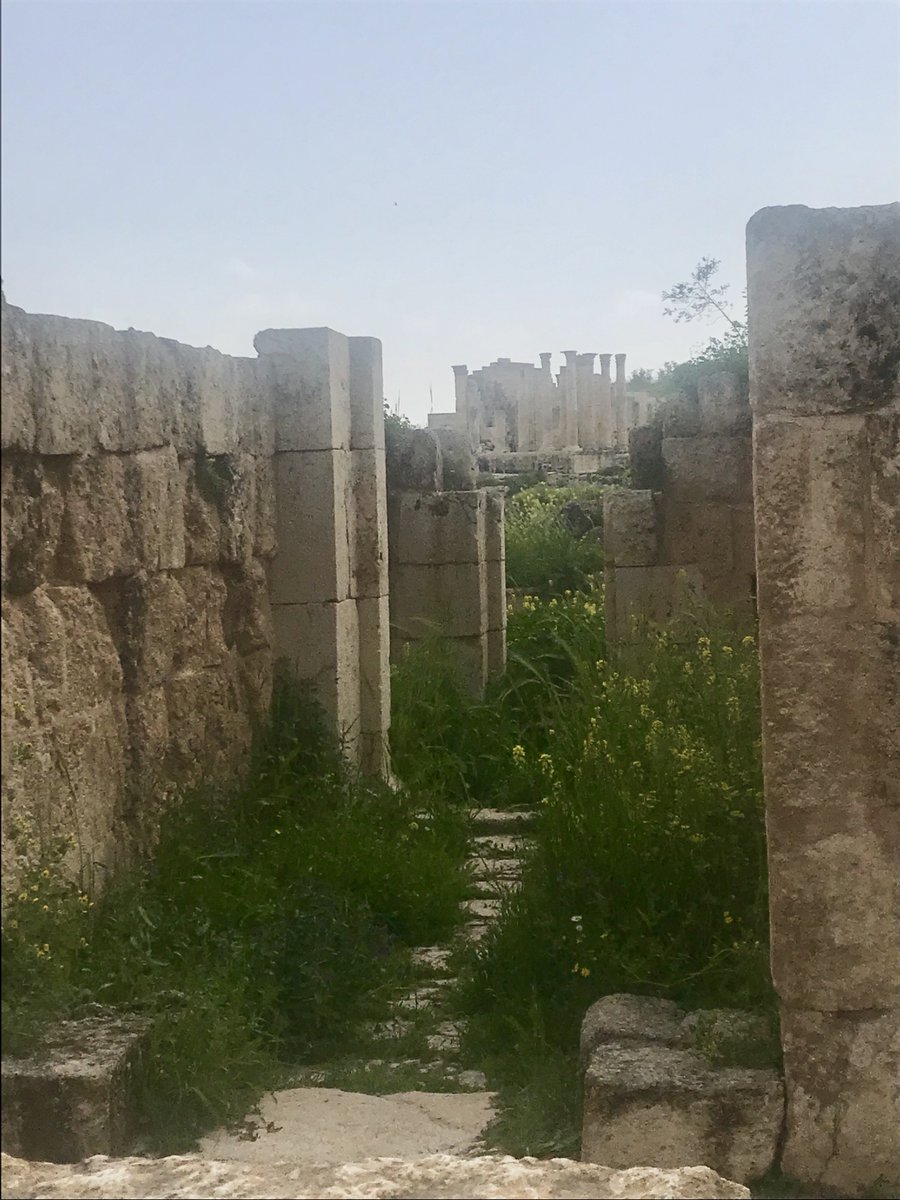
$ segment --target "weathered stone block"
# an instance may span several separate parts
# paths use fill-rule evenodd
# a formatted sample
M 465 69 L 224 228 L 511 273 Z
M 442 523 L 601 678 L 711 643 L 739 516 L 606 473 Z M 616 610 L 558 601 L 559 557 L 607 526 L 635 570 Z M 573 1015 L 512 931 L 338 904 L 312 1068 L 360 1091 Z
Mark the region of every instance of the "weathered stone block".
M 224 570 L 223 577 L 226 593 L 224 604 L 220 609 L 220 592 L 213 599 L 214 614 L 221 612 L 221 625 L 225 647 L 236 650 L 241 656 L 254 655 L 261 651 L 270 650 L 273 644 L 272 616 L 265 568 L 257 559 L 240 566 Z
M 749 436 L 751 431 L 751 414 L 746 381 L 728 370 L 709 375 L 698 381 L 699 432 L 706 435 Z
M 358 599 L 360 715 L 360 768 L 368 774 L 386 775 L 388 763 L 388 735 L 391 711 L 390 690 L 390 618 L 388 596 L 382 596 Z
M 403 492 L 392 499 L 392 564 L 477 564 L 483 560 L 485 551 L 486 494 L 482 491 L 442 492 L 433 495 Z
M 444 428 L 435 428 L 433 432 L 440 446 L 443 476 L 442 485 L 445 490 L 464 491 L 475 489 L 476 485 L 475 457 L 471 447 L 469 436 L 454 429 Z
M 349 538 L 350 560 L 351 594 L 357 597 L 378 597 L 388 592 L 388 529 L 386 495 L 385 459 L 383 449 L 351 450 L 352 483 L 351 494 L 353 504 L 351 534 Z
M 784 1103 L 782 1083 L 773 1070 L 711 1067 L 700 1053 L 661 1046 L 611 1041 L 594 1050 L 585 1074 L 582 1159 L 624 1168 L 641 1163 L 660 1168 L 671 1168 L 701 1162 L 743 1183 L 765 1174 L 773 1164 L 783 1119 Z
M 658 543 L 657 520 L 652 491 L 622 491 L 608 493 L 604 499 L 604 546 L 609 566 L 622 567 L 650 566 L 656 564 L 658 557 Z
M 7 305 L 5 297 L 0 296 L 0 396 L 0 441 L 4 453 L 9 450 L 31 451 L 34 447 L 36 434 L 32 381 L 33 354 L 27 316 L 22 309 Z
M 656 420 L 649 424 L 632 429 L 629 434 L 629 461 L 632 486 L 637 489 L 661 490 L 664 482 L 664 472 L 662 460 L 662 420 Z
M 505 495 L 501 490 L 485 490 L 486 499 L 485 520 L 484 559 L 489 562 L 501 562 L 505 564 Z
M 229 456 L 226 460 L 230 471 L 230 484 L 225 494 L 222 517 L 221 558 L 223 562 L 245 564 L 253 557 L 257 528 L 257 457 L 241 453 Z
M 155 450 L 139 452 L 126 458 L 126 486 L 128 503 L 134 525 L 134 537 L 139 561 L 146 570 L 176 569 L 185 565 L 184 497 L 181 474 L 175 447 L 171 445 Z
M 637 640 L 641 623 L 648 621 L 660 624 L 669 620 L 672 615 L 703 594 L 703 580 L 696 566 L 689 565 L 685 567 L 659 566 L 624 567 L 605 570 L 607 629 L 614 641 L 627 642 Z
M 0 527 L 2 542 L 2 584 L 5 591 L 15 595 L 29 591 L 50 579 L 62 529 L 65 504 L 61 482 L 62 472 L 31 456 L 27 457 L 4 453 L 2 465 L 2 521 Z
M 788 1175 L 851 1194 L 879 1185 L 885 1195 L 900 1185 L 900 1008 L 844 1013 L 796 1010 L 789 1006 L 781 1010 L 787 1091 L 788 1131 L 780 1167 Z
M 254 554 L 261 558 L 268 559 L 273 558 L 277 550 L 276 527 L 275 470 L 273 456 L 256 456 L 256 527 L 254 539 Z
M 900 621 L 900 500 L 900 405 L 896 410 L 868 415 L 866 422 L 866 441 L 869 459 L 870 477 L 867 510 L 871 515 L 871 536 L 867 540 L 867 587 L 869 603 L 874 607 L 876 619 Z
M 762 209 L 749 220 L 747 232 L 751 400 L 758 416 L 779 412 L 795 416 L 868 411 L 900 402 L 900 203 L 845 209 L 810 209 L 800 205 Z
M 2 1060 L 3 1122 L 3 1152 L 56 1163 L 73 1162 L 92 1155 L 125 1153 L 134 1134 L 136 1114 L 131 1080 L 147 1035 L 147 1023 L 139 1018 L 121 1016 L 116 1018 L 92 1018 L 62 1023 L 52 1036 L 47 1057 Z
M 213 668 L 222 663 L 228 652 L 225 637 L 226 610 L 228 591 L 224 578 L 217 570 L 195 566 L 178 573 L 177 582 L 184 600 L 179 600 L 176 593 L 167 606 L 171 621 L 170 628 L 165 639 L 172 648 L 172 665 L 174 670 Z M 243 632 L 252 639 L 247 648 L 258 648 L 251 634 L 252 622 L 259 623 L 258 636 L 264 639 L 266 619 L 258 594 L 260 574 L 250 574 L 250 567 L 242 576 L 243 588 L 235 599 L 246 603 L 239 614 L 228 615 L 249 618 Z M 171 583 L 164 583 L 165 575 L 150 581 L 150 588 L 160 595 L 171 588 Z
M 410 428 L 393 431 L 386 444 L 386 456 L 387 478 L 389 493 L 404 490 L 419 492 L 439 492 L 443 486 L 443 461 L 440 443 L 434 431 Z
M 59 548 L 61 572 L 65 578 L 74 582 L 99 582 L 112 577 L 131 573 L 139 567 L 140 553 L 136 533 L 136 510 L 128 501 L 134 501 L 131 464 L 127 456 L 101 453 L 77 458 L 72 463 L 64 484 L 65 508 Z
M 681 394 L 665 401 L 660 407 L 660 417 L 663 439 L 697 437 L 701 433 L 699 400 L 693 397 Z
M 181 483 L 184 500 L 185 558 L 186 565 L 206 565 L 218 562 L 222 532 L 222 517 L 220 509 L 223 505 L 225 481 L 219 478 L 218 464 L 224 460 L 208 459 L 202 454 L 184 461 L 180 463 Z
M 752 458 L 750 438 L 715 437 L 711 436 L 680 438 L 665 436 L 662 443 L 662 453 L 665 470 L 665 489 L 667 498 L 674 502 L 701 503 L 711 500 L 738 503 L 748 501 L 752 495 Z
M 116 639 L 119 644 L 125 689 L 130 692 L 154 688 L 160 685 L 180 667 L 185 656 L 194 654 L 195 648 L 187 632 L 189 619 L 192 624 L 191 636 L 204 633 L 208 614 L 201 609 L 189 614 L 189 601 L 184 589 L 175 577 L 165 572 L 150 574 L 141 571 L 124 582 L 113 618 L 116 625 Z M 193 586 L 190 604 L 202 599 Z M 205 572 L 206 568 L 190 568 L 184 574 L 192 576 L 195 571 Z
M 352 337 L 348 339 L 349 347 L 350 446 L 354 449 L 367 449 L 384 450 L 384 401 L 381 341 L 371 337 Z
M 190 782 L 200 779 L 232 778 L 249 750 L 252 733 L 244 706 L 245 699 L 236 662 L 229 660 L 213 668 L 190 670 L 171 676 L 165 684 L 170 740 L 167 764 L 179 780 Z
M 440 563 L 434 564 L 401 564 L 391 571 L 391 624 L 403 638 L 420 638 L 439 633 L 452 637 L 482 636 L 487 630 L 487 582 L 484 564 Z
M 272 398 L 275 421 L 275 451 L 322 451 L 349 448 L 351 419 L 350 404 L 350 352 L 348 338 L 328 328 L 307 329 L 270 329 L 259 332 L 254 339 L 254 346 L 262 360 L 260 368 Z
M 772 417 L 757 420 L 753 436 L 757 473 L 764 478 L 764 485 L 757 489 L 756 508 L 758 522 L 765 531 L 765 553 L 759 563 L 759 603 L 774 618 L 798 609 L 805 611 L 852 610 L 864 601 L 866 592 L 866 526 L 869 522 L 869 459 L 864 417 L 854 413 L 819 421 Z
M 310 680 L 337 736 L 343 740 L 351 761 L 356 757 L 359 732 L 359 708 L 360 686 L 358 601 L 348 599 L 337 603 L 281 604 L 272 606 L 277 658 L 283 659 L 298 678 Z
M 670 1046 L 683 1045 L 682 1026 L 685 1014 L 673 1001 L 629 994 L 611 994 L 601 998 L 589 1007 L 582 1022 L 580 1038 L 579 1057 L 582 1068 L 586 1066 L 595 1050 L 608 1042 L 657 1042 Z
M 350 461 L 347 452 L 324 450 L 307 453 L 280 453 L 275 456 L 275 482 L 277 505 L 276 535 L 279 552 L 272 564 L 271 579 L 273 605 L 342 600 L 350 596 L 349 553 L 350 504 Z
M 671 502 L 664 507 L 664 528 L 662 540 L 664 561 L 673 564 L 697 564 L 704 577 L 726 574 L 734 567 L 732 511 L 731 506 L 721 502 L 690 504 Z M 743 592 L 748 595 L 749 590 L 745 585 Z

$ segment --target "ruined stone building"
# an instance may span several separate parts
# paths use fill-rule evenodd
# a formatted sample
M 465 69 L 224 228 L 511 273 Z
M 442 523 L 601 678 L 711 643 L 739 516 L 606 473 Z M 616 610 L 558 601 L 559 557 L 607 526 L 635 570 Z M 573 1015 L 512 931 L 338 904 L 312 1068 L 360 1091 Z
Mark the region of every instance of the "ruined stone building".
M 599 354 L 600 374 L 593 369 L 597 354 L 572 351 L 564 351 L 565 362 L 553 377 L 550 352 L 540 354 L 540 366 L 501 358 L 471 373 L 465 365 L 454 365 L 456 412 L 430 414 L 430 427 L 451 428 L 467 435 L 473 447 L 490 455 L 596 452 L 627 448 L 628 431 L 646 421 L 655 403 L 649 394 L 629 390 L 625 377 L 625 354 Z M 615 356 L 615 379 L 611 374 L 610 363 Z

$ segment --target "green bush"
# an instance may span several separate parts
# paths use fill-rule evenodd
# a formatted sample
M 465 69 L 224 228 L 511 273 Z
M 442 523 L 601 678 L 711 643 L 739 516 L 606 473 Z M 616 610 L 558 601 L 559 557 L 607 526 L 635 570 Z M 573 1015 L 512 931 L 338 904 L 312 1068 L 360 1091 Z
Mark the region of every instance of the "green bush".
M 424 820 L 411 796 L 350 775 L 323 736 L 318 712 L 298 691 L 283 683 L 276 694 L 272 728 L 260 745 L 244 785 L 228 793 L 210 788 L 185 797 L 164 822 L 153 862 L 112 886 L 95 907 L 58 872 L 59 846 L 39 856 L 10 914 L 3 940 L 4 1030 L 6 1049 L 21 1051 L 35 1046 L 50 1019 L 92 1011 L 95 1004 L 144 1013 L 151 1019 L 150 1047 L 142 1074 L 142 1109 L 150 1143 L 172 1150 L 185 1147 L 204 1127 L 243 1116 L 262 1090 L 279 1078 L 284 1063 L 317 1060 L 352 1042 L 361 1023 L 383 1016 L 388 996 L 411 971 L 407 947 L 446 938 L 459 918 L 458 903 L 465 893 L 461 837 L 448 841 L 446 824 Z
M 540 483 L 512 495 L 506 505 L 506 560 L 507 580 L 510 587 L 532 591 L 541 596 L 548 596 L 583 587 L 588 579 L 602 568 L 602 502 L 605 489 L 597 484 L 563 488 Z M 574 527 L 573 516 L 581 527 Z

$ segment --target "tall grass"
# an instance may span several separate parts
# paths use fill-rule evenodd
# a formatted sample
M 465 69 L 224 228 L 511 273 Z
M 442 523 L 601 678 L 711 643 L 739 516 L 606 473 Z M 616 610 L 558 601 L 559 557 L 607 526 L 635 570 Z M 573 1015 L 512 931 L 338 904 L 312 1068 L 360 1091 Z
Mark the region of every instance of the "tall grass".
M 540 483 L 511 496 L 506 505 L 506 558 L 508 583 L 511 588 L 525 589 L 545 597 L 582 587 L 586 579 L 602 567 L 602 500 L 605 488 L 587 484 L 563 489 Z
M 283 683 L 276 697 L 273 722 L 244 785 L 226 792 L 209 789 L 186 796 L 165 821 L 152 864 L 115 884 L 95 906 L 60 876 L 53 860 L 60 847 L 35 848 L 27 880 L 10 913 L 3 939 L 4 1048 L 17 1053 L 33 1048 L 53 1019 L 93 1011 L 96 1004 L 144 1014 L 152 1026 L 141 1078 L 141 1106 L 149 1144 L 172 1151 L 187 1146 L 205 1127 L 242 1116 L 261 1092 L 280 1078 L 287 1063 L 318 1060 L 352 1043 L 363 1022 L 383 1016 L 388 996 L 411 971 L 407 947 L 445 938 L 455 925 L 465 882 L 461 868 L 462 835 L 447 836 L 452 826 L 422 821 L 419 801 L 349 773 L 325 738 L 317 711 L 297 690 Z

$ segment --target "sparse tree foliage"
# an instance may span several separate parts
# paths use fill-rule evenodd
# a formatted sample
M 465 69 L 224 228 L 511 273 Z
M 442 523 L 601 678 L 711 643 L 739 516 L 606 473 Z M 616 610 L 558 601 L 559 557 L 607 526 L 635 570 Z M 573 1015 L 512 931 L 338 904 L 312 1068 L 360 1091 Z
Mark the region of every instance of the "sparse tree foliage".
M 704 316 L 709 316 L 713 310 L 726 320 L 734 330 L 741 328 L 741 323 L 733 319 L 729 313 L 731 305 L 726 296 L 729 284 L 714 284 L 713 280 L 721 261 L 704 256 L 697 265 L 689 281 L 679 283 L 662 293 L 662 298 L 667 304 L 663 311 L 676 322 L 689 322 Z

